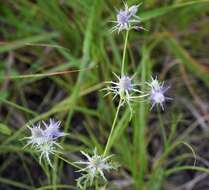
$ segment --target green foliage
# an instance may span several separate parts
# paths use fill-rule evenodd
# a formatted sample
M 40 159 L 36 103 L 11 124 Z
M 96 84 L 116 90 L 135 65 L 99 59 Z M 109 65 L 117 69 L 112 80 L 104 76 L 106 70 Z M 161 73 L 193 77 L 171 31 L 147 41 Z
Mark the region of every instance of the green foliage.
M 0 154 L 3 163 L 0 167 L 0 189 L 6 189 L 13 188 L 42 190 L 47 189 L 75 189 L 75 181 L 73 174 L 77 175 L 74 166 L 66 165 L 66 159 L 54 159 L 55 170 L 48 169 L 44 164 L 34 169 L 41 177 L 37 179 L 31 175 L 31 166 L 38 165 L 38 160 L 31 149 L 22 149 L 24 143 L 20 140 L 27 135 L 26 125 L 52 117 L 62 120 L 63 131 L 69 133 L 60 144 L 64 147 L 64 156 L 71 162 L 78 160 L 79 151 L 84 150 L 89 153 L 96 147 L 99 152 L 103 152 L 108 138 L 117 108 L 111 97 L 103 97 L 104 93 L 100 90 L 105 86 L 103 82 L 112 80 L 113 76 L 112 72 L 121 73 L 121 63 L 123 59 L 123 51 L 125 35 L 108 32 L 112 26 L 111 20 L 115 19 L 114 7 L 119 8 L 124 5 L 119 1 L 87 0 L 40 0 L 36 1 L 24 0 L 8 0 L 1 2 L 0 11 L 1 36 L 0 45 Z M 117 180 L 124 180 L 129 185 L 118 189 L 155 190 L 162 190 L 165 182 L 177 172 L 184 170 L 189 170 L 209 173 L 209 170 L 202 165 L 194 166 L 193 162 L 198 156 L 199 147 L 196 142 L 202 142 L 202 138 L 207 139 L 207 135 L 196 130 L 195 124 L 196 120 L 194 112 L 187 110 L 181 100 L 186 98 L 202 116 L 201 119 L 207 116 L 207 112 L 202 107 L 203 102 L 209 98 L 205 92 L 209 85 L 209 69 L 206 63 L 208 44 L 206 40 L 208 36 L 208 12 L 209 0 L 175 1 L 154 1 L 148 0 L 143 2 L 138 14 L 142 19 L 142 25 L 149 31 L 130 31 L 128 41 L 126 55 L 124 59 L 125 69 L 129 75 L 136 73 L 136 81 L 143 84 L 150 80 L 150 76 L 158 75 L 160 79 L 167 80 L 171 83 L 171 96 L 175 99 L 166 108 L 164 113 L 159 113 L 154 110 L 150 111 L 148 102 L 138 102 L 133 105 L 134 111 L 131 122 L 129 107 L 121 106 L 109 143 L 107 153 L 115 154 L 114 158 L 120 165 L 120 169 L 107 177 L 114 182 L 109 184 L 112 188 Z M 11 166 L 21 169 L 13 172 L 12 179 L 5 171 Z M 179 67 L 184 68 L 191 81 L 184 81 Z M 136 0 L 128 0 L 129 5 L 141 2 Z M 64 186 L 63 181 L 68 183 Z M 67 171 L 72 175 L 68 175 Z
M 5 125 L 0 123 L 0 133 L 4 134 L 5 135 L 11 135 L 12 132 L 10 128 Z

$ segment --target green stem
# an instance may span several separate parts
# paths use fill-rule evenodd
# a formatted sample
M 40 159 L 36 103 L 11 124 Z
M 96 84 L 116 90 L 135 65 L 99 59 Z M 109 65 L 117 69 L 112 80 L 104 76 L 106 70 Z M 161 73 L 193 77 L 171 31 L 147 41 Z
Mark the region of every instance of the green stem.
M 120 98 L 120 101 L 118 105 L 116 113 L 114 119 L 111 129 L 110 135 L 109 135 L 107 143 L 103 154 L 105 157 L 107 155 L 111 147 L 111 144 L 110 144 L 113 133 L 116 123 L 118 116 L 119 111 L 122 104 L 122 100 Z
M 123 52 L 122 65 L 121 72 L 121 76 L 123 76 L 125 71 L 125 60 L 126 54 L 127 44 L 128 40 L 129 30 L 126 31 L 125 42 Z
M 167 147 L 167 140 L 166 133 L 163 122 L 160 111 L 160 109 L 161 108 L 157 107 L 157 111 L 159 120 L 160 124 L 159 122 L 161 132 L 163 139 L 164 148 L 166 149 Z
M 58 168 L 58 159 L 59 158 L 55 157 L 54 164 L 54 170 L 51 172 L 52 176 L 52 180 L 53 190 L 57 190 L 56 184 L 57 182 Z
M 50 173 L 49 169 L 50 171 L 48 163 L 45 159 L 44 161 L 44 167 L 45 169 L 48 182 L 48 184 L 51 184 L 51 179 Z
M 56 156 L 57 157 L 65 162 L 70 165 L 76 168 L 80 169 L 82 168 L 77 165 L 71 162 L 57 154 L 55 154 Z
M 99 190 L 98 179 L 96 179 L 95 184 L 95 190 Z

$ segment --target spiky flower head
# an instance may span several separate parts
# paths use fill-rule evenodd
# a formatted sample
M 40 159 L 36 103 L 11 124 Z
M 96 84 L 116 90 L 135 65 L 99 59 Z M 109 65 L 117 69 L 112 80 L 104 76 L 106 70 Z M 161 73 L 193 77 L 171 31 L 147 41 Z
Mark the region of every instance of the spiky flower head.
M 59 153 L 58 152 L 57 148 L 62 148 L 58 142 L 57 141 L 58 138 L 63 136 L 67 134 L 66 133 L 60 132 L 59 127 L 60 129 L 60 121 L 56 121 L 52 119 L 50 119 L 49 122 L 43 121 L 36 124 L 31 127 L 30 126 L 26 126 L 30 129 L 31 135 L 31 136 L 23 138 L 28 140 L 27 144 L 24 147 L 24 148 L 28 146 L 29 145 L 31 145 L 35 150 L 36 151 L 40 153 L 39 161 L 41 162 L 43 157 L 44 158 L 47 159 L 46 160 L 52 168 L 52 164 L 50 159 L 50 155 L 55 153 L 55 152 Z M 41 124 L 43 124 L 45 127 L 46 128 L 42 128 Z
M 130 6 L 132 7 L 128 7 L 127 3 L 124 3 L 125 8 L 122 10 L 117 11 L 116 21 L 112 21 L 116 24 L 112 29 L 112 33 L 113 32 L 117 30 L 119 34 L 122 30 L 139 29 L 145 29 L 142 27 L 136 26 L 137 23 L 140 23 L 140 17 L 136 16 L 138 9 L 141 4 L 135 5 Z
M 59 130 L 61 122 L 62 121 L 55 121 L 54 119 L 50 119 L 48 125 L 44 120 L 43 123 L 45 127 L 44 133 L 46 137 L 47 136 L 49 138 L 56 139 L 58 138 L 66 135 L 66 133 L 62 132 Z
M 166 100 L 171 100 L 173 99 L 165 96 L 166 91 L 171 87 L 166 87 L 164 86 L 164 82 L 162 82 L 162 83 L 157 80 L 157 76 L 154 80 L 154 78 L 151 78 L 151 82 L 147 83 L 149 85 L 150 89 L 149 95 L 152 106 L 151 104 L 151 110 L 154 106 L 159 105 L 160 105 L 162 109 L 163 111 L 164 109 L 164 104 Z
M 87 160 L 85 161 L 79 161 L 74 163 L 84 165 L 86 166 L 84 168 L 79 170 L 78 172 L 86 172 L 77 180 L 78 184 L 78 187 L 82 189 L 85 187 L 92 186 L 96 179 L 102 178 L 105 182 L 107 180 L 104 174 L 105 171 L 109 171 L 117 168 L 117 166 L 111 162 L 110 161 L 110 157 L 111 159 L 112 155 L 105 157 L 102 155 L 98 155 L 96 150 L 95 148 L 92 156 L 91 156 L 86 153 L 82 151 L 81 153 L 85 156 Z
M 26 137 L 23 139 L 28 139 L 28 141 L 26 145 L 25 146 L 25 147 L 29 145 L 34 146 L 40 145 L 47 141 L 47 140 L 44 135 L 44 131 L 41 127 L 40 121 L 39 123 L 31 127 L 30 126 L 26 126 L 30 129 L 31 135 L 30 137 Z
M 123 105 L 126 103 L 127 103 L 131 112 L 131 116 L 133 111 L 132 109 L 131 102 L 138 101 L 139 99 L 144 97 L 146 96 L 148 96 L 138 89 L 137 90 L 137 86 L 140 86 L 140 84 L 133 84 L 133 82 L 134 74 L 132 77 L 126 76 L 128 75 L 123 75 L 120 77 L 114 73 L 118 81 L 118 82 L 109 81 L 105 82 L 111 85 L 107 87 L 107 88 L 102 89 L 107 91 L 107 93 L 105 95 L 113 94 L 113 100 L 118 96 L 119 96 L 122 102 L 121 105 Z

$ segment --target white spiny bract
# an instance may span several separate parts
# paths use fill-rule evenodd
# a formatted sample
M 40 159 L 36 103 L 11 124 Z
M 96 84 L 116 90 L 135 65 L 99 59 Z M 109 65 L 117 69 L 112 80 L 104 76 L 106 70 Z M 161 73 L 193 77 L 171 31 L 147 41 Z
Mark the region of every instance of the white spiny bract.
M 26 145 L 25 146 L 25 147 L 29 145 L 33 146 L 31 147 L 35 146 L 40 145 L 47 141 L 45 137 L 44 136 L 44 131 L 40 126 L 40 121 L 38 124 L 33 126 L 34 127 L 26 126 L 30 129 L 31 135 L 30 137 L 26 137 L 23 139 L 28 139 L 28 141 Z
M 25 146 L 31 145 L 36 151 L 40 153 L 39 161 L 41 162 L 44 157 L 51 167 L 53 167 L 50 159 L 50 155 L 55 153 L 59 151 L 56 150 L 57 146 L 58 148 L 62 148 L 58 142 L 55 141 L 59 138 L 65 135 L 67 135 L 59 130 L 61 122 L 59 121 L 56 122 L 55 120 L 51 119 L 50 118 L 49 122 L 42 121 L 42 122 L 45 127 L 44 129 L 43 127 L 42 129 L 40 121 L 38 124 L 31 127 L 29 126 L 28 125 L 29 130 L 30 128 L 31 136 L 23 138 L 29 140 Z
M 167 97 L 164 95 L 165 93 L 169 88 L 164 86 L 164 82 L 160 83 L 157 79 L 157 77 L 154 79 L 152 78 L 150 83 L 147 83 L 151 89 L 150 90 L 149 97 L 150 95 L 150 100 L 152 105 L 151 106 L 151 110 L 154 106 L 159 105 L 160 105 L 163 111 L 164 109 L 164 104 L 166 100 L 171 100 L 172 98 Z
M 113 95 L 114 93 L 113 100 L 118 96 L 119 96 L 122 102 L 121 105 L 127 103 L 131 112 L 131 116 L 132 114 L 131 100 L 132 101 L 136 101 L 140 98 L 147 96 L 148 95 L 144 95 L 142 91 L 138 90 L 136 87 L 141 85 L 137 84 L 133 84 L 132 81 L 134 77 L 135 76 L 130 77 L 125 75 L 121 76 L 121 78 L 114 73 L 114 74 L 118 80 L 118 82 L 109 81 L 105 83 L 108 83 L 112 86 L 107 86 L 109 87 L 102 89 L 107 91 L 107 93 L 105 95 L 105 96 L 112 93 Z
M 57 145 L 61 146 L 60 145 L 53 141 L 49 141 L 46 143 L 44 143 L 39 146 L 36 147 L 36 151 L 39 152 L 40 152 L 39 161 L 41 164 L 42 162 L 42 158 L 46 159 L 46 160 L 51 167 L 53 168 L 53 166 L 51 162 L 50 155 L 57 153 L 59 153 L 56 149 L 56 145 Z
M 116 169 L 116 166 L 112 165 L 114 164 L 110 162 L 110 157 L 111 159 L 112 155 L 105 157 L 102 155 L 98 155 L 96 149 L 94 149 L 94 153 L 92 157 L 86 153 L 82 151 L 81 153 L 87 158 L 87 161 L 79 161 L 74 163 L 81 165 L 85 165 L 85 167 L 84 168 L 79 170 L 78 172 L 85 172 L 81 177 L 77 179 L 77 184 L 79 188 L 84 189 L 89 186 L 92 186 L 96 179 L 102 178 L 105 182 L 106 180 L 106 176 L 105 178 L 104 172 L 107 171 L 107 172 L 111 170 Z
M 140 23 L 140 19 L 136 14 L 140 5 L 134 5 L 129 8 L 127 4 L 125 2 L 124 4 L 125 8 L 122 10 L 117 11 L 116 21 L 114 21 L 112 22 L 117 24 L 112 28 L 112 32 L 116 31 L 117 29 L 118 33 L 122 31 L 122 30 L 139 29 L 143 29 L 143 27 L 135 26 L 135 24 Z

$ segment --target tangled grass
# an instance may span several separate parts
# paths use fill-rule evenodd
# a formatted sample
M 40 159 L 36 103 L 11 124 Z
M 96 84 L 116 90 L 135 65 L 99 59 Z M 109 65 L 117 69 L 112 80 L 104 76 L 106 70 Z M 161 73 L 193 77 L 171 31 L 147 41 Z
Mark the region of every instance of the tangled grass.
M 119 1 L 87 0 L 83 1 L 73 0 L 36 0 L 8 0 L 1 3 L 0 9 L 1 13 L 0 18 L 0 55 L 1 59 L 0 70 L 0 144 L 1 161 L 0 172 L 0 189 L 18 189 L 54 190 L 63 189 L 134 189 L 138 190 L 185 189 L 208 189 L 209 158 L 208 143 L 208 91 L 209 79 L 208 56 L 208 10 L 209 0 L 176 1 L 146 1 L 130 0 L 126 2 Z M 43 126 L 37 124 L 43 121 Z

